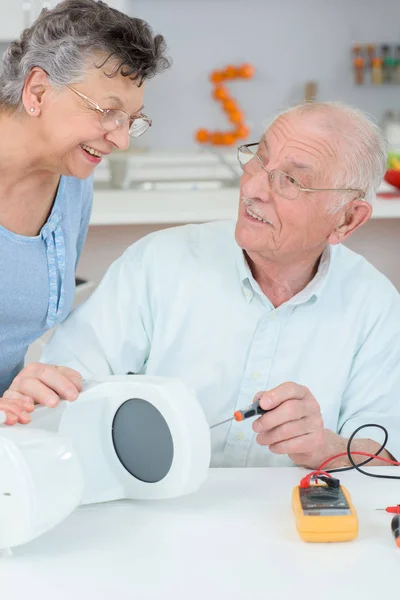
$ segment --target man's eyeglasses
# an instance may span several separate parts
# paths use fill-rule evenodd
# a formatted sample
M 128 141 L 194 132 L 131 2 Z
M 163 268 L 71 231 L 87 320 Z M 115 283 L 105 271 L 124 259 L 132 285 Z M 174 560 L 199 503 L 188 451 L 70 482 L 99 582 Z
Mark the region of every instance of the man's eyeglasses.
M 129 120 L 130 121 L 129 134 L 132 137 L 136 138 L 144 134 L 153 122 L 145 115 L 141 113 L 136 117 L 131 117 L 124 111 L 117 109 L 103 109 L 93 100 L 75 89 L 68 84 L 67 87 L 85 101 L 89 108 L 98 112 L 101 114 L 101 123 L 104 129 L 108 131 L 113 131 L 122 126 Z
M 259 143 L 250 143 L 239 147 L 237 153 L 238 160 L 242 169 L 246 174 L 251 176 L 255 175 L 263 169 L 269 174 L 270 181 L 272 190 L 277 194 L 282 197 L 289 200 L 294 200 L 298 198 L 300 191 L 307 192 L 334 191 L 349 192 L 355 192 L 360 194 L 359 198 L 365 198 L 365 193 L 363 190 L 350 188 L 308 188 L 304 187 L 293 177 L 277 169 L 269 170 L 265 165 L 262 158 L 258 152 Z

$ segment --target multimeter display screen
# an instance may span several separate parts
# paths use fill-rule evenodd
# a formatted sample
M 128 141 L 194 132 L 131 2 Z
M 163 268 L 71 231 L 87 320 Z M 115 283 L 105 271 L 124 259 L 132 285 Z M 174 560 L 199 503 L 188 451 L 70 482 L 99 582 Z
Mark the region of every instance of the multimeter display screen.
M 304 514 L 308 516 L 337 516 L 350 515 L 351 513 L 350 508 L 341 488 L 329 488 L 325 486 L 312 486 L 306 489 L 300 489 L 300 500 Z

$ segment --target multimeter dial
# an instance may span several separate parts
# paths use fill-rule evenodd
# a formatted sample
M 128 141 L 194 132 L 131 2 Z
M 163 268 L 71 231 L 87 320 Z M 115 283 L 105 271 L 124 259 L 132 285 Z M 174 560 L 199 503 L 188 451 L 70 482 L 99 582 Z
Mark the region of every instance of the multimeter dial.
M 305 515 L 311 516 L 315 516 L 319 515 L 324 516 L 339 516 L 351 514 L 350 507 L 341 489 L 339 488 L 329 488 L 325 486 L 312 486 L 308 488 L 300 490 L 300 501 Z

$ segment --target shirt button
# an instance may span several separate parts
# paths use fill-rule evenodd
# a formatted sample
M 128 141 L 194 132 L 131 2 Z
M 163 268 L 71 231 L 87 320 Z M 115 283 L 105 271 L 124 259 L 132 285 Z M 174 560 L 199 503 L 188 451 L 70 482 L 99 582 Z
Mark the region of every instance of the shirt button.
M 270 319 L 274 319 L 276 318 L 276 314 L 275 311 L 271 311 L 269 314 L 268 318 Z
M 245 436 L 243 432 L 241 431 L 236 434 L 236 438 L 239 442 L 240 441 L 244 440 Z
M 252 297 L 252 293 L 248 288 L 247 290 L 246 288 L 245 293 L 246 298 L 250 299 Z
M 260 379 L 261 377 L 261 373 L 258 371 L 254 371 L 252 374 L 252 378 L 255 379 Z

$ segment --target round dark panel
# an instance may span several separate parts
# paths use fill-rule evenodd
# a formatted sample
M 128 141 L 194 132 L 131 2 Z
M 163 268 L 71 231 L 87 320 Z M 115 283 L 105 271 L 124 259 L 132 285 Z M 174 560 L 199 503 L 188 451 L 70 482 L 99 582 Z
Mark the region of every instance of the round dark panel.
M 149 483 L 154 483 L 162 480 L 168 473 L 173 462 L 174 448 L 171 433 L 166 421 L 160 412 L 152 404 L 141 398 L 133 398 L 124 402 L 115 414 L 112 429 L 112 435 L 115 451 L 120 461 L 127 471 L 137 479 Z

